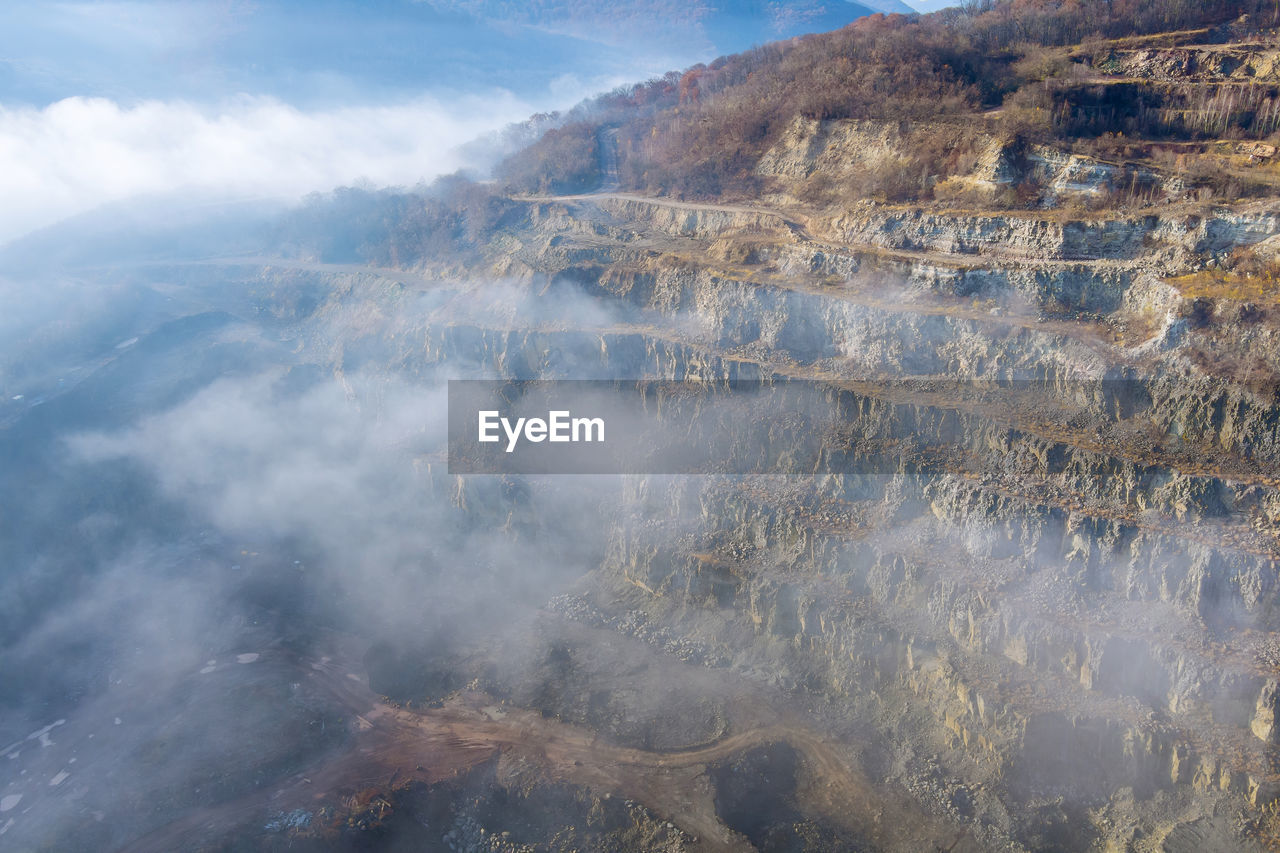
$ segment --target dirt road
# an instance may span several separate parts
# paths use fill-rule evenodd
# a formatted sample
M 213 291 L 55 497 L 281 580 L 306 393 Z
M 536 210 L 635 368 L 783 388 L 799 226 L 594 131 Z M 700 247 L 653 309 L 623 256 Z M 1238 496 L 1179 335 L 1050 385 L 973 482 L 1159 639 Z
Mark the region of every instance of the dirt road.
M 345 799 L 366 788 L 386 789 L 412 782 L 434 783 L 461 774 L 499 754 L 537 768 L 547 778 L 638 801 L 698 839 L 700 848 L 709 851 L 752 850 L 746 840 L 726 827 L 717 816 L 713 788 L 705 773 L 706 767 L 763 744 L 787 743 L 800 754 L 806 777 L 806 792 L 820 810 L 833 812 L 832 819 L 861 834 L 888 834 L 880 840 L 900 849 L 930 850 L 939 839 L 954 838 L 956 830 L 917 811 L 900 798 L 873 787 L 821 737 L 799 725 L 777 724 L 738 733 L 706 746 L 677 752 L 654 752 L 602 743 L 593 731 L 546 718 L 534 711 L 502 706 L 483 693 L 460 693 L 439 709 L 414 709 L 395 706 L 375 695 L 351 667 L 326 660 L 299 663 L 311 685 L 328 694 L 348 714 L 354 733 L 348 748 L 274 784 L 240 798 L 194 812 L 128 845 L 127 850 L 165 852 L 189 846 L 196 839 L 214 839 L 252 826 L 251 833 L 272 815 L 301 808 L 313 811 L 326 804 L 340 807 Z M 878 828 L 866 815 L 907 810 L 918 812 L 908 821 Z

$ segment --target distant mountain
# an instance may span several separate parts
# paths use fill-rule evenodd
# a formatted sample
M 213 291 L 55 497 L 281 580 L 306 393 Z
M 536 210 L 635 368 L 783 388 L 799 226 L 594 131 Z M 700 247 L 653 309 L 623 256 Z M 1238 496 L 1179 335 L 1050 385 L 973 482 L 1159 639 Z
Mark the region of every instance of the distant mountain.
M 585 88 L 662 72 L 801 33 L 835 29 L 873 11 L 911 11 L 898 0 L 529 0 L 270 0 L 175 3 L 151 0 L 116 5 L 82 0 L 59 4 L 14 0 L 0 5 L 0 104 L 42 106 L 72 96 L 105 97 L 124 104 L 153 99 L 215 100 L 244 93 L 276 97 L 296 105 L 397 99 L 429 91 L 448 95 L 506 90 L 523 97 L 541 97 L 557 88 Z
M 700 22 L 707 37 L 720 53 L 732 52 L 757 44 L 809 33 L 835 30 L 875 11 L 869 5 L 841 0 L 792 0 L 788 2 L 772 2 L 768 0 L 726 0 L 709 5 Z
M 695 0 L 686 3 L 673 0 L 635 0 L 607 5 L 583 0 L 423 0 L 442 13 L 464 13 L 491 24 L 528 27 L 591 41 L 631 45 L 644 42 L 682 49 L 699 48 L 721 54 L 738 51 L 752 45 L 808 33 L 837 29 L 860 17 L 878 12 L 915 13 L 899 0 Z
M 903 14 L 916 14 L 917 10 L 913 8 L 901 0 L 860 0 L 859 5 L 866 6 L 874 12 L 882 12 L 888 14 L 898 13 Z

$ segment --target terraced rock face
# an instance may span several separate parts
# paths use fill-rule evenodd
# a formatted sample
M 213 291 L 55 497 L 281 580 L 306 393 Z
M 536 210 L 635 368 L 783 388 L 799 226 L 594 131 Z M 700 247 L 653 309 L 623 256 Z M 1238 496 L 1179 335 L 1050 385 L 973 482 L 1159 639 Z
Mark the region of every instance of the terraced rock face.
M 1185 838 L 1209 832 L 1214 849 L 1249 848 L 1266 831 L 1280 788 L 1280 577 L 1280 402 L 1271 376 L 1238 371 L 1240 363 L 1273 364 L 1278 315 L 1266 300 L 1192 299 L 1175 285 L 1213 258 L 1276 233 L 1278 210 L 1266 204 L 1214 209 L 1181 208 L 1135 218 L 952 214 L 872 205 L 826 216 L 778 198 L 776 207 L 698 205 L 615 194 L 529 201 L 524 228 L 494 243 L 488 263 L 518 291 L 578 294 L 563 314 L 499 319 L 473 310 L 485 286 L 462 287 L 421 326 L 396 336 L 398 353 L 410 363 L 478 365 L 508 378 L 807 379 L 816 404 L 857 432 L 907 443 L 896 469 L 867 474 L 829 465 L 809 475 L 730 478 L 633 477 L 620 484 L 621 507 L 600 517 L 606 556 L 588 572 L 570 613 L 611 630 L 663 637 L 654 647 L 822 706 L 833 753 L 851 749 L 831 719 L 868 726 L 881 745 L 857 744 L 884 783 L 963 825 L 981 847 L 1185 849 Z M 836 143 L 868 132 L 855 126 L 799 129 L 763 166 L 799 178 Z M 741 831 L 757 840 L 769 831 L 753 825 Z M 479 484 L 458 483 L 460 502 Z
M 474 251 L 405 270 L 262 258 L 145 269 L 157 316 L 186 318 L 141 329 L 94 374 L 49 403 L 90 423 L 95 398 L 109 401 L 103 431 L 176 405 L 196 363 L 210 383 L 272 369 L 284 376 L 212 395 L 217 405 L 250 422 L 256 394 L 287 413 L 285 461 L 302 465 L 369 456 L 372 488 L 345 491 L 318 477 L 332 531 L 288 517 L 291 541 L 226 549 L 202 522 L 261 535 L 219 490 L 219 471 L 185 471 L 175 449 L 138 466 L 187 501 L 163 530 L 167 541 L 190 541 L 239 599 L 255 601 L 252 654 L 201 654 L 200 676 L 221 689 L 293 685 L 262 700 L 307 711 L 306 736 L 251 784 L 228 770 L 211 805 L 152 786 L 129 793 L 146 804 L 97 818 L 49 784 L 24 789 L 22 808 L 57 808 L 66 833 L 43 836 L 33 819 L 12 824 L 7 840 L 170 850 L 192 836 L 271 849 L 344 849 L 396 838 L 431 849 L 896 850 L 1258 850 L 1280 839 L 1280 417 L 1277 297 L 1261 281 L 1222 273 L 1216 264 L 1243 245 L 1269 252 L 1280 209 L 1266 202 L 1208 208 L 1184 202 L 1143 216 L 1071 216 L 1058 211 L 976 213 L 871 204 L 826 208 L 801 205 L 798 183 L 837 166 L 848 149 L 882 139 L 865 157 L 889 156 L 894 142 L 884 127 L 800 124 L 763 163 L 782 188 L 760 204 L 698 204 L 617 193 L 523 200 Z M 445 377 L 704 380 L 738 409 L 721 434 L 744 457 L 765 446 L 775 467 L 747 476 L 502 477 L 449 475 L 443 451 L 421 439 L 432 411 L 383 405 L 394 394 L 442 405 L 427 387 Z M 14 398 L 2 413 L 33 477 L 65 464 L 45 409 Z M 1009 164 L 998 146 L 969 175 L 996 186 L 1010 169 L 1059 169 L 1065 193 L 1110 176 L 1048 150 Z M 801 474 L 788 450 L 802 436 L 761 430 L 764 414 L 793 411 L 833 426 Z M 125 720 L 115 742 L 140 744 L 126 766 L 146 767 L 182 735 L 130 729 L 129 696 L 111 696 L 98 717 Z M 94 721 L 69 714 L 56 739 L 80 752 L 75 775 L 115 765 Z M 236 495 L 270 487 L 276 461 L 234 443 L 227 458 L 253 470 Z M 364 415 L 316 430 L 318 387 Z M 403 443 L 371 451 L 360 434 L 383 430 L 383 415 L 414 424 Z M 353 627 L 392 644 L 312 637 L 309 621 Z M 53 758 L 14 744 L 12 768 L 56 771 Z M 727 379 L 765 389 L 746 401 Z M 233 750 L 236 774 L 256 757 Z

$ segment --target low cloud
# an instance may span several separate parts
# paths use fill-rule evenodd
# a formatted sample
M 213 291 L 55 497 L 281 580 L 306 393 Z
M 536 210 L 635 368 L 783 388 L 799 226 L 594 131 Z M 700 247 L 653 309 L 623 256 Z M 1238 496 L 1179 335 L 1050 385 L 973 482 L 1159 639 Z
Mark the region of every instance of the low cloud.
M 390 105 L 303 110 L 272 98 L 243 96 L 211 106 L 175 101 L 147 101 L 128 107 L 104 98 L 69 98 L 44 107 L 0 108 L 0 196 L 10 201 L 0 213 L 0 243 L 103 204 L 138 196 L 187 191 L 201 195 L 293 198 L 345 184 L 410 185 L 464 168 L 478 168 L 458 146 L 529 115 L 536 108 L 505 92 L 487 98 L 469 97 L 445 103 L 430 96 Z

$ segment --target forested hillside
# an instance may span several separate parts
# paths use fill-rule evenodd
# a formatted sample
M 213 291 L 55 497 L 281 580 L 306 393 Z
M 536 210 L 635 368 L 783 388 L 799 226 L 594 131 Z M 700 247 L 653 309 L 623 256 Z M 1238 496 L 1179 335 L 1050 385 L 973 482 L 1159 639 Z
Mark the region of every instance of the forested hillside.
M 541 142 L 505 163 L 498 172 L 512 190 L 541 191 L 588 187 L 596 157 L 595 125 L 618 125 L 624 187 L 691 198 L 748 197 L 766 188 L 753 168 L 795 118 L 946 122 L 987 129 L 1023 141 L 1066 143 L 1096 153 L 1131 144 L 1135 138 L 1164 143 L 1223 137 L 1257 139 L 1271 136 L 1280 120 L 1280 78 L 1271 73 L 1237 79 L 1228 74 L 1145 75 L 1132 61 L 1135 50 L 1181 49 L 1224 43 L 1262 43 L 1278 15 L 1273 0 L 984 0 L 929 15 L 873 15 L 837 31 L 769 45 L 609 93 L 580 110 L 583 121 L 551 132 Z M 893 173 L 866 176 L 865 196 L 893 199 L 931 198 L 936 178 L 973 153 L 964 139 L 945 132 L 917 139 Z

